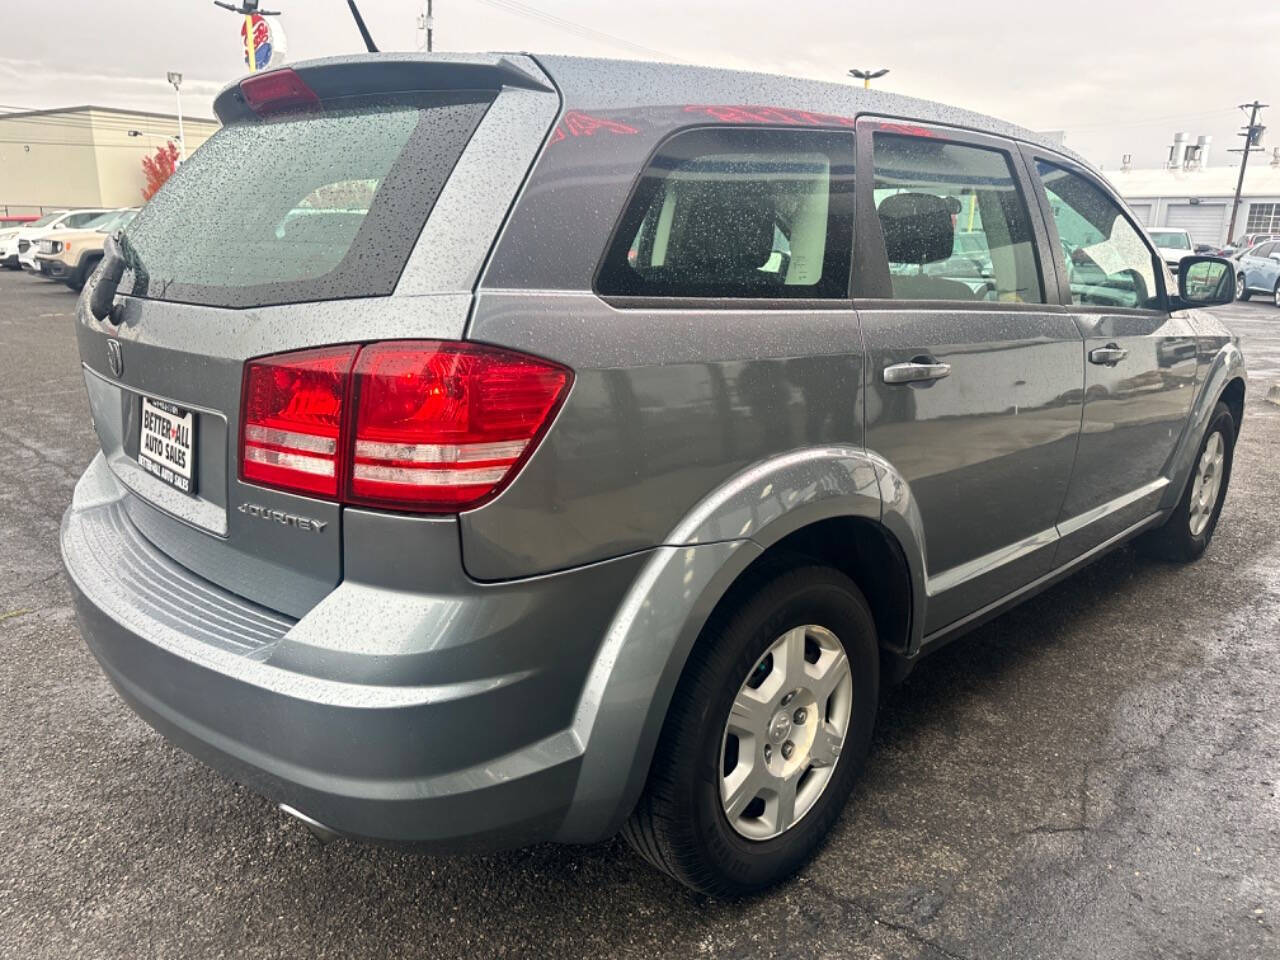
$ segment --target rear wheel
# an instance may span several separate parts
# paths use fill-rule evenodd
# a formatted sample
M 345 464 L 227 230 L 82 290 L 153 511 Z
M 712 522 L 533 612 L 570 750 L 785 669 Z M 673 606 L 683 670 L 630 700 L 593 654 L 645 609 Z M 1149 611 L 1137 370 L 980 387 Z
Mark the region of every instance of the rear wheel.
M 1236 279 L 1236 299 L 1242 301 L 1248 301 L 1251 297 L 1251 293 L 1248 288 L 1244 273 L 1239 273 Z
M 1236 425 L 1229 408 L 1220 401 L 1215 408 L 1182 497 L 1174 511 L 1161 527 L 1139 538 L 1137 545 L 1145 553 L 1156 558 L 1189 563 L 1203 554 L 1212 538 L 1225 498 L 1229 483 L 1236 435 Z
M 813 854 L 842 810 L 867 754 L 877 708 L 879 669 L 875 624 L 860 590 L 840 572 L 801 560 L 792 568 L 776 568 L 750 580 L 734 593 L 740 602 L 715 616 L 704 629 L 673 697 L 645 790 L 623 833 L 632 846 L 654 866 L 696 890 L 717 896 L 738 896 L 760 890 L 790 875 Z

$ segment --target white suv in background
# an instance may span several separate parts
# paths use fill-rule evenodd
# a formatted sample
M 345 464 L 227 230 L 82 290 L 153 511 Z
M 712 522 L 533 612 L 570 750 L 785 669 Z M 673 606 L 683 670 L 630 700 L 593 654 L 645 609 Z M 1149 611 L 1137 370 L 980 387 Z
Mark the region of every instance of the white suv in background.
M 29 271 L 39 272 L 39 268 L 35 261 L 36 242 L 56 230 L 81 228 L 104 213 L 110 212 L 110 208 L 92 208 L 90 209 L 66 210 L 50 214 L 19 230 L 16 235 L 9 243 L 10 252 L 0 251 L 0 257 L 6 264 L 10 262 L 9 258 L 16 254 L 17 265 Z
M 1147 232 L 1155 246 L 1160 257 L 1166 264 L 1176 278 L 1182 258 L 1194 255 L 1194 244 L 1188 231 L 1181 229 L 1158 228 L 1148 228 Z

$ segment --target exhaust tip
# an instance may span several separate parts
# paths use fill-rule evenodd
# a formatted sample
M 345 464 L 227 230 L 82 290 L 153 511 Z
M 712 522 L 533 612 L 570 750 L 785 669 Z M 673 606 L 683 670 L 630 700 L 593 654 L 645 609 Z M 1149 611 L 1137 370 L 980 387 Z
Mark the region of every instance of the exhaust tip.
M 278 805 L 279 810 L 288 816 L 302 823 L 314 838 L 323 846 L 341 837 L 341 834 L 289 805 L 282 803 Z

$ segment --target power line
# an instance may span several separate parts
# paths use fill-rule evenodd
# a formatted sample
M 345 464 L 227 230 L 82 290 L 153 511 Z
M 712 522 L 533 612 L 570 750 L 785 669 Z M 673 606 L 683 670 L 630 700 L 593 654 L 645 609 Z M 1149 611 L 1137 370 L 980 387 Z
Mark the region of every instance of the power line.
M 675 57 L 667 53 L 585 25 L 543 11 L 517 0 L 477 0 L 477 2 L 521 16 L 540 21 L 587 39 L 596 39 L 652 57 L 683 62 L 681 58 Z
M 130 149 L 151 152 L 153 148 L 150 144 L 116 143 L 97 143 L 73 141 L 21 139 L 0 139 L 0 144 L 22 145 L 26 146 L 35 145 L 69 146 L 95 149 L 108 148 Z M 177 136 L 166 138 L 176 144 Z
M 1085 123 L 1067 123 L 1059 122 L 1054 125 L 1055 129 L 1064 129 L 1070 131 L 1105 128 L 1144 126 L 1177 121 L 1186 121 L 1226 116 L 1231 110 L 1219 110 L 1198 114 L 1185 114 L 1173 115 L 1137 120 L 1112 121 Z

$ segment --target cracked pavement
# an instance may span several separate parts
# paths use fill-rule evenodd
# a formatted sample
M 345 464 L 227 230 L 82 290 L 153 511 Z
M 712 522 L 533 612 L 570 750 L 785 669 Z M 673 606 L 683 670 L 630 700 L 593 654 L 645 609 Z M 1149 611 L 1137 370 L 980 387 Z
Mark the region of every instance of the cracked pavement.
M 886 698 L 867 772 L 826 848 L 791 882 L 750 902 L 717 903 L 687 893 L 647 868 L 619 840 L 586 849 L 545 846 L 487 857 L 447 859 L 339 842 L 322 849 L 266 801 L 210 772 L 154 734 L 119 701 L 79 639 L 58 559 L 56 530 L 76 477 L 95 450 L 74 348 L 71 294 L 59 286 L 0 271 L 0 644 L 0 773 L 0 957 L 192 957 L 493 956 L 966 958 L 1275 958 L 1280 952 L 1280 542 L 1280 407 L 1263 402 L 1267 384 L 1280 380 L 1280 311 L 1267 304 L 1234 304 L 1221 312 L 1242 337 L 1254 376 L 1227 504 L 1210 553 L 1192 567 L 1157 565 L 1124 549 L 938 653 Z

